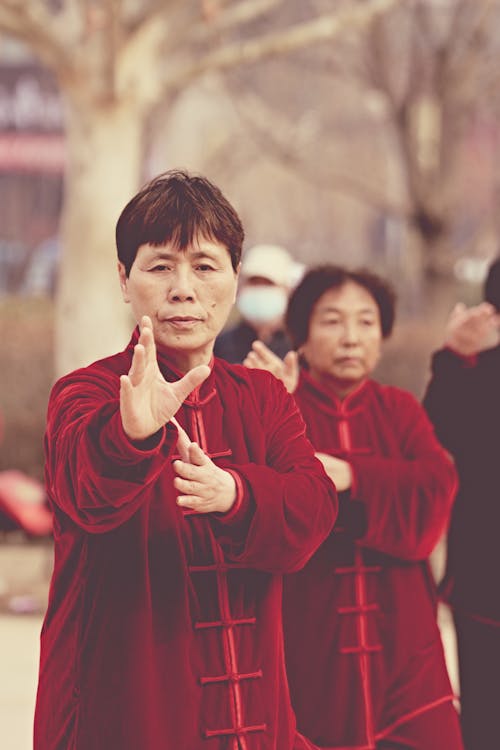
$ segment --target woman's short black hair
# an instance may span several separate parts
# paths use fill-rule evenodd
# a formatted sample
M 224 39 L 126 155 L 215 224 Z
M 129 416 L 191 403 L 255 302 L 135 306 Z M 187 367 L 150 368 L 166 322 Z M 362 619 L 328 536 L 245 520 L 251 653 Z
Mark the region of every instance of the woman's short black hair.
M 493 305 L 500 312 L 500 256 L 490 265 L 486 279 L 484 289 L 484 296 L 485 300 Z
M 395 316 L 396 295 L 391 285 L 379 276 L 364 268 L 353 270 L 329 264 L 325 264 L 311 268 L 305 275 L 290 296 L 285 320 L 287 329 L 296 350 L 308 340 L 311 315 L 318 300 L 326 291 L 339 288 L 348 282 L 353 282 L 364 288 L 374 299 L 379 309 L 382 334 L 383 338 L 389 337 L 392 332 Z
M 118 257 L 125 267 L 128 277 L 139 248 L 144 244 L 159 246 L 171 241 L 182 250 L 199 237 L 219 242 L 227 248 L 231 258 L 232 267 L 236 272 L 241 256 L 244 231 L 238 214 L 218 188 L 204 177 L 190 174 L 180 170 L 171 170 L 160 175 L 151 181 L 132 198 L 122 211 L 116 226 L 116 241 Z

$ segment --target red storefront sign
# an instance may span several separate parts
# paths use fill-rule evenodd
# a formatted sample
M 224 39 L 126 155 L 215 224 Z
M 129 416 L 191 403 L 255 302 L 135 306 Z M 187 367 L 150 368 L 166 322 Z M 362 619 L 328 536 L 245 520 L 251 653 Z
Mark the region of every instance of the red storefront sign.
M 65 158 L 65 143 L 62 134 L 40 134 L 13 132 L 4 133 L 0 132 L 0 171 L 7 172 L 30 172 L 59 173 L 64 170 Z

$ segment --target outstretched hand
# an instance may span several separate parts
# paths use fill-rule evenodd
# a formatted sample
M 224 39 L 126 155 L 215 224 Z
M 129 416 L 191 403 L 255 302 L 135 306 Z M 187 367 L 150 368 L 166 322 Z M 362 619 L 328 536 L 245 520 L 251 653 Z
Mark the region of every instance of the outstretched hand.
M 159 368 L 156 356 L 156 350 L 151 319 L 145 315 L 141 320 L 139 340 L 134 349 L 131 367 L 127 375 L 122 375 L 120 379 L 120 410 L 124 431 L 131 440 L 137 441 L 146 439 L 155 433 L 172 418 L 188 395 L 210 375 L 210 368 L 205 365 L 195 367 L 185 374 L 180 380 L 170 383 L 165 380 Z
M 283 382 L 288 392 L 292 393 L 296 390 L 299 379 L 299 370 L 298 353 L 292 350 L 288 352 L 283 360 L 272 352 L 263 342 L 257 340 L 253 342 L 251 351 L 247 355 L 243 363 L 247 367 L 251 369 L 263 369 L 270 372 Z
M 469 356 L 498 345 L 500 338 L 500 316 L 493 305 L 484 302 L 476 306 L 468 308 L 462 303 L 457 303 L 451 313 L 447 323 L 445 344 L 461 355 Z

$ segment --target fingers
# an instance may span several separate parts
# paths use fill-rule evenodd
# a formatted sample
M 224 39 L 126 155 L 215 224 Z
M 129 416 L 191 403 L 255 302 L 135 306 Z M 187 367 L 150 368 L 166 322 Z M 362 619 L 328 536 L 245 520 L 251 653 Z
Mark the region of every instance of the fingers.
M 299 360 L 298 353 L 293 350 L 287 353 L 283 360 L 279 357 L 260 341 L 254 341 L 252 345 L 252 349 L 247 355 L 243 363 L 247 367 L 251 369 L 255 368 L 267 370 L 283 382 L 289 393 L 293 393 L 298 385 L 299 375 Z
M 276 357 L 271 351 L 263 342 L 257 340 L 252 343 L 252 347 L 246 356 L 243 364 L 251 369 L 255 368 L 264 369 L 270 369 L 270 364 L 275 364 L 274 360 Z
M 293 393 L 297 387 L 300 373 L 299 362 L 299 357 L 296 351 L 290 350 L 285 356 L 283 362 L 283 381 L 289 393 Z
M 208 512 L 212 511 L 213 491 L 212 484 L 208 479 L 206 472 L 202 467 L 202 464 L 196 464 L 189 460 L 175 460 L 172 465 L 176 475 L 173 482 L 174 486 L 179 493 L 177 500 L 177 505 L 197 510 L 200 512 Z M 190 459 L 195 458 L 199 461 L 206 457 L 210 463 L 210 461 L 196 443 L 190 443 L 188 453 Z
M 191 496 L 194 497 L 202 497 L 204 493 L 204 485 L 198 482 L 181 478 L 180 476 L 175 477 L 173 482 L 174 486 L 179 493 L 179 497 Z
M 182 403 L 192 391 L 202 383 L 210 374 L 211 370 L 207 365 L 199 365 L 190 370 L 179 380 L 171 384 L 172 389 L 180 402 Z
M 146 365 L 152 362 L 156 362 L 156 345 L 155 343 L 152 322 L 149 316 L 142 316 L 140 323 L 140 334 L 138 343 L 144 346 L 145 354 Z
M 262 341 L 258 340 L 253 341 L 252 346 L 252 350 L 259 354 L 264 360 L 266 357 L 271 359 L 277 357 Z
M 128 375 L 131 385 L 135 386 L 139 384 L 143 378 L 146 366 L 146 355 L 144 346 L 138 342 L 134 348 L 131 366 Z
M 212 463 L 210 459 L 204 452 L 196 442 L 192 442 L 189 447 L 189 456 L 190 462 L 196 466 L 203 466 L 208 465 Z
M 200 459 L 206 461 L 205 465 L 197 465 L 177 460 L 173 462 L 173 468 L 177 475 L 174 479 L 174 485 L 179 493 L 177 500 L 178 505 L 189 508 L 201 513 L 220 512 L 227 512 L 234 504 L 237 494 L 236 483 L 232 473 L 216 467 L 194 442 L 190 447 L 192 455 L 198 450 Z
M 259 355 L 252 351 L 250 351 L 246 356 L 243 361 L 243 365 L 250 369 L 258 368 L 262 369 L 261 361 Z
M 465 304 L 461 302 L 457 302 L 453 308 L 451 312 L 451 316 L 455 317 L 459 315 L 465 311 L 467 309 Z
M 496 316 L 497 311 L 490 303 L 484 302 L 472 307 L 467 308 L 465 304 L 459 302 L 454 307 L 450 315 L 450 322 L 459 323 L 473 321 L 473 322 L 488 320 Z
M 198 467 L 207 466 L 212 463 L 211 459 L 207 456 L 197 443 L 191 441 L 188 435 L 173 416 L 170 421 L 177 427 L 178 433 L 177 447 L 182 460 L 174 462 L 174 469 L 179 475 L 185 478 L 193 478 L 197 475 L 193 473 L 193 467 Z
M 252 349 L 248 353 L 243 364 L 251 369 L 264 369 L 270 372 L 279 378 L 282 378 L 283 365 L 283 361 L 261 341 L 257 340 L 252 343 Z
M 153 329 L 152 322 L 150 317 L 146 315 L 145 315 L 141 317 L 140 323 L 139 325 L 141 334 L 146 329 L 152 330 Z
M 129 371 L 129 376 L 134 387 L 139 384 L 143 378 L 147 367 L 152 363 L 156 363 L 156 349 L 152 327 L 151 319 L 147 316 L 143 316 L 140 325 L 141 328 L 139 338 L 134 350 L 131 367 Z
M 177 427 L 178 433 L 177 447 L 182 460 L 189 463 L 189 448 L 191 441 L 188 435 L 175 418 L 176 417 L 171 417 L 170 421 Z
M 120 375 L 120 399 L 121 405 L 128 400 L 132 392 L 133 388 L 129 375 Z
M 252 343 L 252 353 L 267 367 L 280 367 L 282 364 L 282 360 L 267 347 L 262 341 L 257 340 Z

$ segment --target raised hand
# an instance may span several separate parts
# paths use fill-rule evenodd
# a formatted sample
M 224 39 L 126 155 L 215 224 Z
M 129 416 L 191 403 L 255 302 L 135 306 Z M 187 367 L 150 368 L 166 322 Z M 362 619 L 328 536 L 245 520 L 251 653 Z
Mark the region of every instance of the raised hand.
M 140 324 L 141 330 L 139 340 L 135 347 L 131 367 L 127 375 L 122 375 L 120 379 L 120 410 L 124 431 L 131 440 L 143 440 L 152 435 L 171 419 L 191 391 L 205 380 L 210 373 L 210 368 L 205 365 L 196 366 L 179 380 L 172 383 L 167 382 L 162 375 L 157 362 L 156 349 L 150 317 L 144 316 Z
M 484 302 L 476 306 L 468 308 L 462 303 L 457 303 L 451 313 L 447 323 L 445 344 L 456 352 L 465 356 L 469 356 L 498 345 L 500 341 L 500 316 L 497 312 L 495 307 L 486 302 Z
M 283 360 L 272 352 L 263 342 L 257 340 L 253 342 L 251 351 L 247 355 L 243 364 L 249 368 L 264 369 L 270 372 L 283 382 L 289 393 L 293 393 L 297 387 L 299 378 L 299 369 L 298 356 L 297 352 L 293 351 L 288 352 Z
M 220 512 L 224 513 L 230 510 L 236 499 L 236 484 L 232 474 L 218 467 L 203 451 L 196 443 L 192 442 L 186 447 L 185 439 L 186 433 L 181 431 L 178 446 L 183 460 L 177 460 L 173 462 L 173 469 L 177 475 L 174 479 L 174 486 L 180 493 L 176 501 L 180 506 L 189 508 L 201 513 Z

